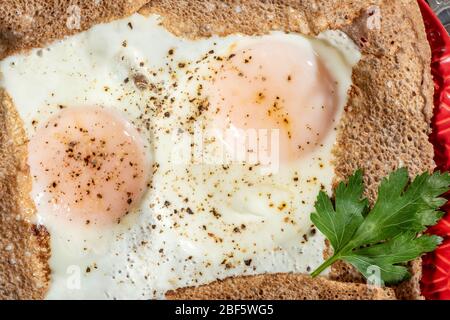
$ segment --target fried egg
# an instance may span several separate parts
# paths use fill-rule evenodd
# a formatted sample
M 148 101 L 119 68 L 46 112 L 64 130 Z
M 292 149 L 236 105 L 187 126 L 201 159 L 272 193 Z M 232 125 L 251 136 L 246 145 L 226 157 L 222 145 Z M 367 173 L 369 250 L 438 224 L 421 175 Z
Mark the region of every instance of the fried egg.
M 237 34 L 198 39 L 185 39 L 171 34 L 160 25 L 160 17 L 135 14 L 127 18 L 100 25 L 40 49 L 9 57 L 0 63 L 1 85 L 11 95 L 29 138 L 28 161 L 36 214 L 35 223 L 45 226 L 50 234 L 51 257 L 49 261 L 51 276 L 47 299 L 120 299 L 163 298 L 166 291 L 180 287 L 204 284 L 224 277 L 274 272 L 309 272 L 323 262 L 324 236 L 314 228 L 309 217 L 320 189 L 330 193 L 334 173 L 332 152 L 339 122 L 351 85 L 352 68 L 360 59 L 358 48 L 342 31 L 330 30 L 313 37 L 292 33 L 273 32 L 258 36 Z

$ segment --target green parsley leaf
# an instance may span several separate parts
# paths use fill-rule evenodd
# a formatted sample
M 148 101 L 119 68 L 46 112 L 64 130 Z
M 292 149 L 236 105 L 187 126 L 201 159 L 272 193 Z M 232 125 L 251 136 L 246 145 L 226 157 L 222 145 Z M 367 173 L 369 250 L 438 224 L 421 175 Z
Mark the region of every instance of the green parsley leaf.
M 363 212 L 368 205 L 367 199 L 362 199 L 363 190 L 362 171 L 358 170 L 354 175 L 350 177 L 347 185 L 342 181 L 335 190 L 335 209 L 331 200 L 324 191 L 320 191 L 315 206 L 316 212 L 311 214 L 311 220 L 317 227 L 329 240 L 335 251 L 338 251 L 351 240 L 352 236 L 364 220 Z
M 323 191 L 319 193 L 311 219 L 316 226 L 328 239 L 335 253 L 311 274 L 315 277 L 336 261 L 343 260 L 353 265 L 367 278 L 371 275 L 371 266 L 377 266 L 380 271 L 381 281 L 387 284 L 397 283 L 406 279 L 410 276 L 405 263 L 435 249 L 441 243 L 441 237 L 425 235 L 418 235 L 428 227 L 437 223 L 444 213 L 437 209 L 446 203 L 446 199 L 439 197 L 450 189 L 450 174 L 437 172 L 433 174 L 425 173 L 416 177 L 413 182 L 409 184 L 408 172 L 404 167 L 390 174 L 388 178 L 383 179 L 378 190 L 378 199 L 370 211 L 367 199 L 363 198 L 363 186 L 362 173 L 359 169 L 349 178 L 348 183 L 341 182 L 336 189 L 334 203 Z
M 402 265 L 395 265 L 413 260 L 426 252 L 434 251 L 437 245 L 441 244 L 441 238 L 437 236 L 432 236 L 424 235 L 417 238 L 415 234 L 409 233 L 403 233 L 395 238 L 379 244 L 353 251 L 351 255 L 342 258 L 353 265 L 367 278 L 373 274 L 369 271 L 371 266 L 378 266 L 380 269 L 381 280 L 388 284 L 400 282 L 410 277 L 410 275 L 406 266 Z

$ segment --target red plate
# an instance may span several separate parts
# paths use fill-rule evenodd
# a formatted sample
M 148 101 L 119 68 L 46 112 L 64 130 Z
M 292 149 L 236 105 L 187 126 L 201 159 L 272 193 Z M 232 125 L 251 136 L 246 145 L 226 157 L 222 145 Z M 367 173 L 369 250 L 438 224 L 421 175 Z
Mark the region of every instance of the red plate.
M 424 20 L 428 38 L 432 52 L 432 62 L 431 66 L 433 78 L 435 84 L 434 103 L 434 117 L 432 123 L 432 133 L 429 140 L 434 144 L 435 156 L 435 160 L 438 170 L 445 171 L 450 170 L 450 39 L 445 29 L 427 3 L 423 0 L 419 0 L 419 4 L 421 9 Z M 424 256 L 423 263 L 422 292 L 427 299 L 450 299 L 450 202 L 443 208 L 448 214 L 441 220 L 439 224 L 431 228 L 428 232 L 444 236 L 444 243 L 433 253 Z

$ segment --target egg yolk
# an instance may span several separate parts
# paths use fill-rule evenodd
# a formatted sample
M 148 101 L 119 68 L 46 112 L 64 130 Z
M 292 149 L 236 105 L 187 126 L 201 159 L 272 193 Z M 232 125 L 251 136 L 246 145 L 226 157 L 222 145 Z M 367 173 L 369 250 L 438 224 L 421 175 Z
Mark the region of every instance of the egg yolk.
M 337 84 L 313 49 L 308 40 L 299 43 L 295 43 L 271 36 L 268 36 L 242 46 L 238 45 L 231 49 L 230 54 L 211 66 L 215 76 L 206 89 L 214 122 L 215 129 L 225 130 L 232 129 L 240 129 L 239 134 L 244 135 L 249 134 L 249 130 L 267 130 L 268 138 L 273 130 L 278 130 L 278 149 L 278 158 L 281 163 L 296 160 L 320 145 L 333 125 L 338 103 L 337 92 Z M 268 141 L 267 145 L 270 149 L 273 142 Z M 249 145 L 248 150 L 254 149 Z
M 33 182 L 32 196 L 44 220 L 55 218 L 72 223 L 81 223 L 85 225 L 106 225 L 117 222 L 139 202 L 149 182 L 149 168 L 146 150 L 137 130 L 128 122 L 116 113 L 99 108 L 66 108 L 49 120 L 44 126 L 40 127 L 29 143 L 29 155 L 28 159 Z

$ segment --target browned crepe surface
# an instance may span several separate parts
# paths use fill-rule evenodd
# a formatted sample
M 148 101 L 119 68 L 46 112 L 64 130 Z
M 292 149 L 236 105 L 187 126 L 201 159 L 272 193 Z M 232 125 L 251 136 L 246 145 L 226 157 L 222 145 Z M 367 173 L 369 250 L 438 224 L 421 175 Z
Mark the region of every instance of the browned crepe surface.
M 316 300 L 320 299 L 347 300 L 388 300 L 395 299 L 395 293 L 393 289 L 385 289 L 377 287 L 369 287 L 364 284 L 346 283 L 334 281 L 321 277 L 313 279 L 306 275 L 279 273 L 274 274 L 236 277 L 214 282 L 204 286 L 183 288 L 173 291 L 167 292 L 166 297 L 170 299 L 230 299 L 234 300 L 243 299 L 277 300 L 284 299 L 293 300 L 297 299 L 302 300 Z

